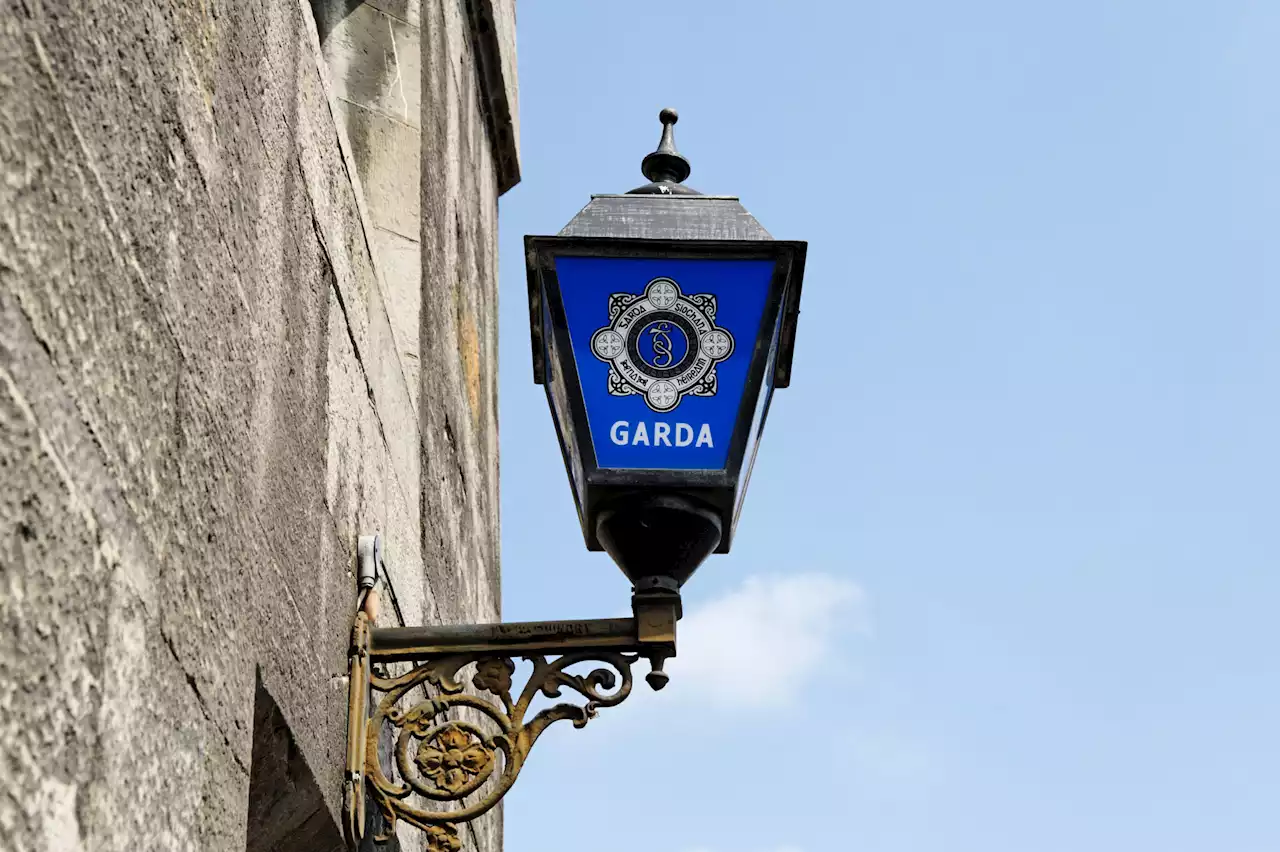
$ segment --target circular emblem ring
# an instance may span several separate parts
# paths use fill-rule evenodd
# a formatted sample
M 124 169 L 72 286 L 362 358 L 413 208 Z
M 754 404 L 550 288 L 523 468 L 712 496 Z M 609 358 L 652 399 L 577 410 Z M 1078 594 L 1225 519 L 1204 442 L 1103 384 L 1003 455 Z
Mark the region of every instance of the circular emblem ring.
M 638 370 L 654 379 L 669 379 L 686 371 L 689 364 L 696 360 L 700 347 L 700 339 L 692 324 L 683 317 L 669 311 L 658 310 L 647 314 L 644 323 L 633 323 L 626 339 L 626 354 Z M 667 366 L 663 366 L 661 358 L 646 358 L 640 349 L 644 337 L 655 337 L 660 341 L 664 335 L 668 339 L 681 334 L 684 340 L 684 353 L 675 361 Z M 663 351 L 658 344 L 653 347 L 658 353 Z M 663 326 L 669 327 L 664 331 Z
M 640 394 L 651 409 L 661 412 L 674 410 L 685 396 L 714 396 L 717 388 L 716 365 L 733 355 L 734 339 L 729 331 L 715 325 L 717 298 L 711 294 L 683 295 L 677 281 L 661 276 L 650 281 L 642 294 L 614 293 L 609 298 L 610 323 L 595 331 L 589 346 L 597 358 L 610 364 L 608 393 L 620 396 Z

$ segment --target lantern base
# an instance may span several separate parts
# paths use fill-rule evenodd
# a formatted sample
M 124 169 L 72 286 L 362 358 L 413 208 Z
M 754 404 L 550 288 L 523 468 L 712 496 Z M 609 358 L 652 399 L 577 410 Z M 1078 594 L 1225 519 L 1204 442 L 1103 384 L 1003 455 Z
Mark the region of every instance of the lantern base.
M 701 564 L 720 544 L 723 531 L 719 513 L 687 497 L 674 493 L 638 495 L 622 499 L 602 509 L 597 516 L 596 534 L 600 543 L 631 582 L 638 593 L 653 590 L 676 592 Z

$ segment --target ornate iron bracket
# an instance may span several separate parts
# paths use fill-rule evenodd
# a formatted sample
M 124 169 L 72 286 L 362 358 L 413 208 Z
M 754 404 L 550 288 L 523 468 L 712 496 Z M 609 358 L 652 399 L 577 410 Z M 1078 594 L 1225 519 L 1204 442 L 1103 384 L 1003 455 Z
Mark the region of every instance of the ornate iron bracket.
M 424 830 L 431 852 L 459 852 L 462 846 L 457 827 L 490 811 L 513 786 L 537 738 L 551 724 L 566 719 L 581 729 L 601 708 L 619 705 L 632 692 L 632 664 L 644 657 L 652 664 L 646 680 L 656 690 L 667 684 L 663 662 L 675 654 L 675 624 L 681 613 L 678 592 L 658 591 L 633 595 L 633 618 L 430 627 L 375 628 L 371 625 L 376 611 L 376 591 L 366 592 L 352 630 L 347 762 L 344 790 L 344 827 L 350 848 L 357 849 L 368 833 L 377 842 L 391 839 L 400 820 Z M 527 717 L 538 695 L 557 699 L 566 688 L 586 700 L 582 703 L 557 703 Z M 516 656 L 532 663 L 532 673 L 518 694 L 513 696 Z M 392 735 L 390 766 L 385 768 L 378 752 L 386 730 Z M 595 661 L 605 666 L 580 675 L 569 668 Z M 369 802 L 381 818 L 382 830 L 370 830 Z M 409 670 L 393 676 L 384 664 L 411 663 Z

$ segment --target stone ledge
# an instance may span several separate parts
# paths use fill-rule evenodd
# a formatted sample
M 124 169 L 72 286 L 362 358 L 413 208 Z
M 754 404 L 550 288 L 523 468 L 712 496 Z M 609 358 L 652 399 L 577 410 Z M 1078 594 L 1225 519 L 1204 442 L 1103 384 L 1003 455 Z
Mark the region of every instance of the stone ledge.
M 503 194 L 520 182 L 518 106 L 516 72 L 515 12 L 513 0 L 463 0 L 472 42 L 480 100 L 491 143 L 499 194 Z

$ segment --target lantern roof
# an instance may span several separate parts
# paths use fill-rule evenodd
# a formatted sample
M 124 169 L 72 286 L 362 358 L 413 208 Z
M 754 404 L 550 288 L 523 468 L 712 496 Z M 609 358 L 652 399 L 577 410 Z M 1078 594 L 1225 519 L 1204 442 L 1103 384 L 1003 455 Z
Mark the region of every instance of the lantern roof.
M 562 237 L 578 237 L 629 238 L 659 240 L 739 240 L 766 241 L 774 239 L 734 196 L 597 195 L 557 234 Z

